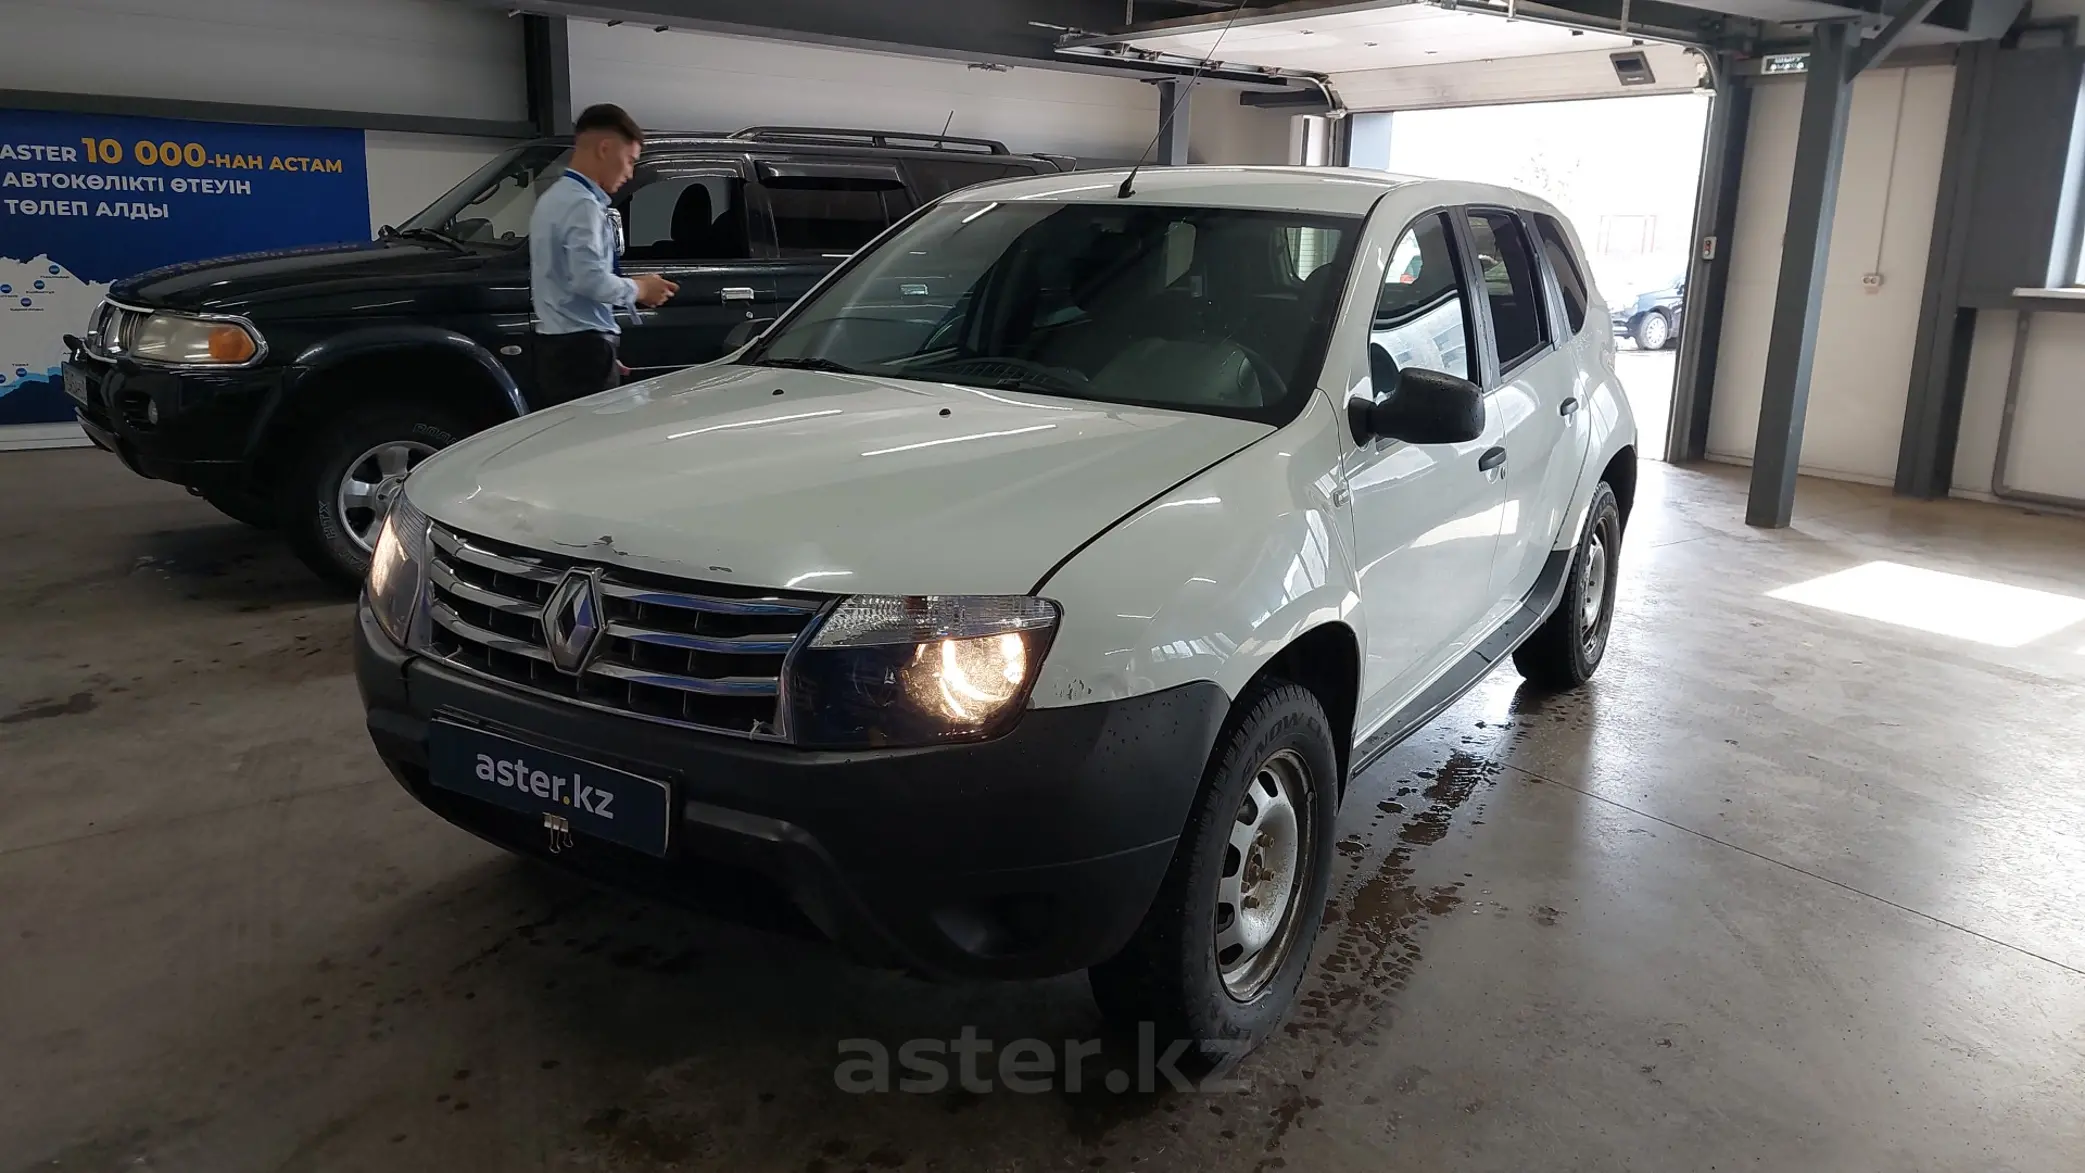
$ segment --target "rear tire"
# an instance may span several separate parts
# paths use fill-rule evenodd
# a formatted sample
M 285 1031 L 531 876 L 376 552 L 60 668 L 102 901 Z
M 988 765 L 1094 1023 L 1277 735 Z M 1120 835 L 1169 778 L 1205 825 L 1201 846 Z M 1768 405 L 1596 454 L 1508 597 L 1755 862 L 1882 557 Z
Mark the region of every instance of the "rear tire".
M 1179 1039 L 1188 1043 L 1178 1068 L 1185 1074 L 1203 1074 L 1250 1049 L 1273 1030 L 1287 1011 L 1307 966 L 1329 888 L 1340 785 L 1333 729 L 1315 695 L 1294 684 L 1269 681 L 1242 698 L 1212 754 L 1202 788 L 1159 893 L 1130 942 L 1117 956 L 1089 970 L 1089 984 L 1107 1020 L 1125 1034 L 1151 1022 L 1161 1051 Z
M 1619 507 L 1611 486 L 1603 482 L 1597 486 L 1585 528 L 1568 569 L 1565 588 L 1555 611 L 1514 653 L 1514 665 L 1524 678 L 1540 687 L 1560 691 L 1578 688 L 1593 676 L 1602 661 L 1611 627 L 1621 536 Z
M 293 551 L 317 574 L 342 588 L 355 589 L 366 573 L 384 508 L 405 475 L 422 460 L 473 431 L 463 416 L 443 406 L 394 402 L 358 404 L 318 424 L 308 436 L 301 453 L 284 478 L 281 523 Z

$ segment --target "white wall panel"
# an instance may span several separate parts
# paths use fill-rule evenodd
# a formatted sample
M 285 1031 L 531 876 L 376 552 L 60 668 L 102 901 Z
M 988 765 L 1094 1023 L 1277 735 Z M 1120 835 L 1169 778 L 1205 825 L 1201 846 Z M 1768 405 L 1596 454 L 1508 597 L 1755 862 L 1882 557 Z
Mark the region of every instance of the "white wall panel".
M 1953 85 L 1953 66 L 1872 71 L 1855 82 L 1831 243 L 1800 465 L 1804 472 L 1868 481 L 1890 481 L 1894 476 Z M 1753 453 L 1790 188 L 1802 87 L 1800 80 L 1760 84 L 1755 93 L 1732 241 L 1731 267 L 1708 443 L 1711 455 L 1748 461 Z M 1869 292 L 1861 279 L 1873 271 L 1884 277 L 1880 290 Z
M 509 120 L 526 118 L 520 26 L 501 11 L 441 0 L 0 0 L 0 86 L 19 89 Z
M 2033 316 L 2022 361 L 2007 473 L 2011 489 L 2085 500 L 2085 378 L 2085 315 L 2044 311 Z M 2011 311 L 1982 311 L 1972 347 L 1952 485 L 1959 495 L 1986 497 L 1996 488 L 1998 447 L 2018 317 Z
M 1235 89 L 1206 85 L 1198 86 L 1190 104 L 1190 157 L 1192 162 L 1221 165 L 1284 165 L 1289 162 L 1292 116 L 1281 112 L 1241 106 Z
M 2023 358 L 2005 477 L 2013 490 L 2085 501 L 2085 377 L 2085 315 L 2056 312 L 2033 315 L 2029 329 L 2029 344 Z
M 2004 396 L 2010 370 L 2013 343 L 2018 320 L 2015 312 L 1998 310 L 1979 312 L 1967 373 L 1963 410 L 1958 434 L 1952 480 L 1953 489 L 1967 496 L 1990 496 L 1995 485 L 1995 459 L 2002 422 Z M 2085 369 L 2085 355 L 2080 355 L 2080 367 Z
M 1004 73 L 969 68 L 961 62 L 860 52 L 780 42 L 677 31 L 661 33 L 630 25 L 615 27 L 576 19 L 569 27 L 574 109 L 602 101 L 623 105 L 647 128 L 666 130 L 734 130 L 757 124 L 837 125 L 918 132 L 940 132 L 1004 140 L 1014 151 L 1043 151 L 1109 159 L 1135 158 L 1157 129 L 1157 89 L 1136 81 L 1054 70 L 1016 68 Z
M 459 137 L 370 131 L 365 133 L 372 234 L 380 225 L 398 225 L 434 201 L 511 144 L 501 141 Z

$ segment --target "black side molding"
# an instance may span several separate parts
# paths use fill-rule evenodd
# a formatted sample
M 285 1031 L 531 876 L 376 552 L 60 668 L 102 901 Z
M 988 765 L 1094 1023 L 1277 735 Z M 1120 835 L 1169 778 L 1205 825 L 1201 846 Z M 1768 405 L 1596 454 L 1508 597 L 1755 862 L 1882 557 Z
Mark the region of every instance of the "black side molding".
M 1460 699 L 1548 619 L 1561 600 L 1575 550 L 1552 550 L 1535 584 L 1512 617 L 1391 718 L 1384 726 L 1355 749 L 1348 777 L 1357 775 Z

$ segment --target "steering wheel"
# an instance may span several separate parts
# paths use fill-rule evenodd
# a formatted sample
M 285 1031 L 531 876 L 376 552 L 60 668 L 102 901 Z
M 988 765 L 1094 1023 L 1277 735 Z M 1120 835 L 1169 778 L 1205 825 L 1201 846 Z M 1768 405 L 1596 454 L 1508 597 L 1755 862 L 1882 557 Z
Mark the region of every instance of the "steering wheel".
M 1280 370 L 1267 358 L 1252 348 L 1236 340 L 1227 338 L 1221 340 L 1234 348 L 1246 358 L 1266 393 L 1269 402 L 1286 398 L 1288 391 L 1288 385 Z

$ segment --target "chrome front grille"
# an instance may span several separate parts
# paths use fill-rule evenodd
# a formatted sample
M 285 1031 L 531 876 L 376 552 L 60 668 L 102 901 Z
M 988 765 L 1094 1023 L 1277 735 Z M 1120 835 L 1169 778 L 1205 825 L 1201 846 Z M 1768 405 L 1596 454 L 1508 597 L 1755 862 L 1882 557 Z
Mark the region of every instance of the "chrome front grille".
M 541 692 L 644 718 L 755 737 L 776 737 L 783 661 L 828 601 L 814 596 L 779 596 L 722 584 L 690 583 L 534 552 L 435 526 L 431 530 L 426 629 L 429 652 L 458 667 Z M 601 570 L 602 634 L 594 654 L 576 676 L 553 665 L 542 613 L 557 584 L 574 568 Z

